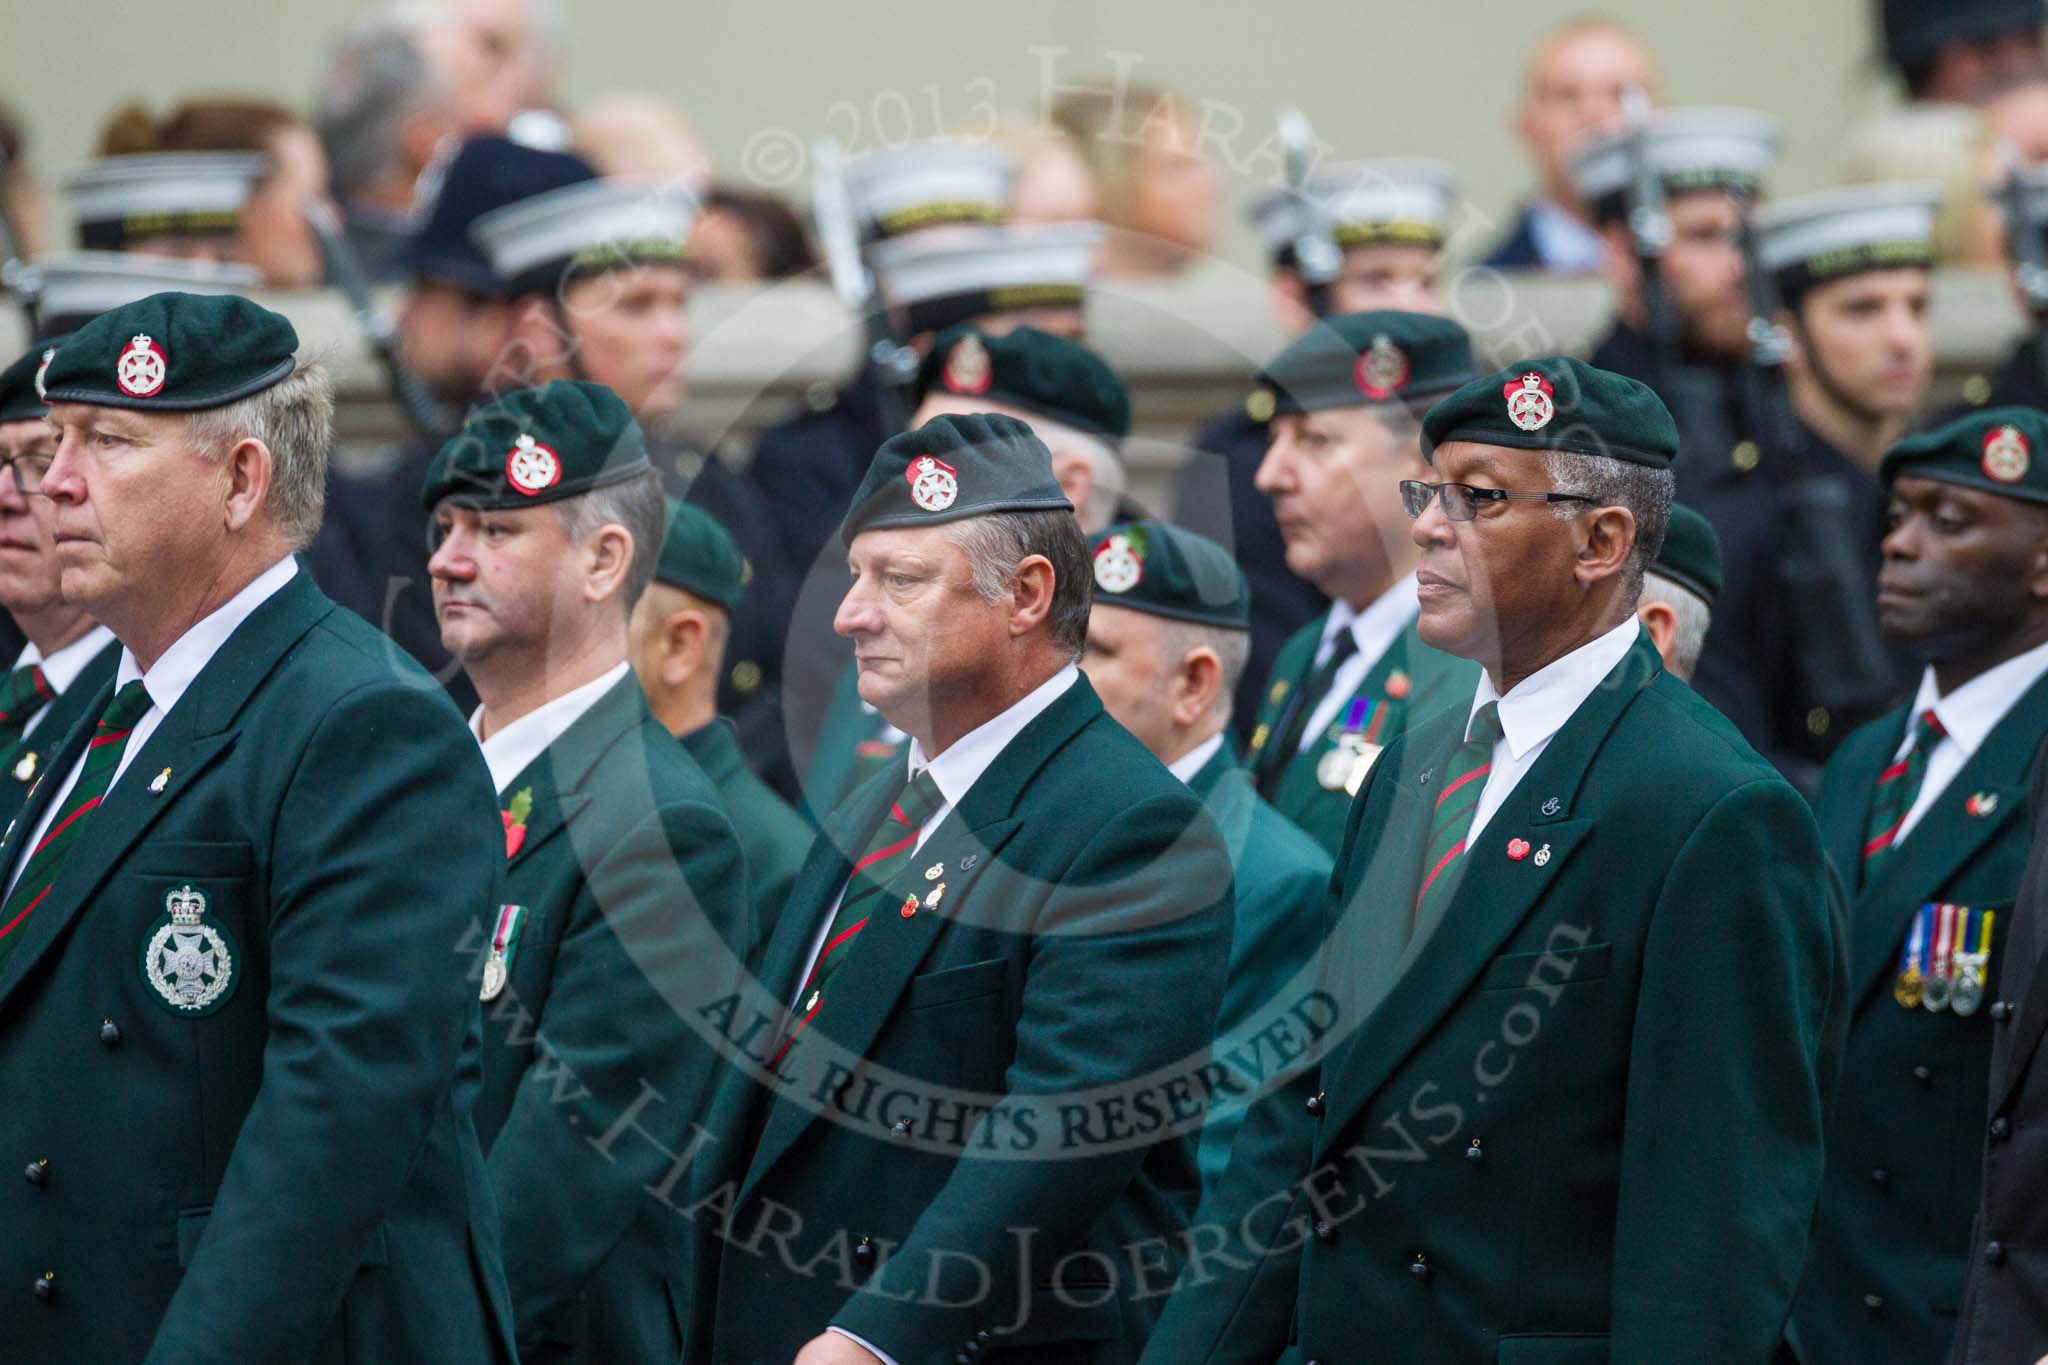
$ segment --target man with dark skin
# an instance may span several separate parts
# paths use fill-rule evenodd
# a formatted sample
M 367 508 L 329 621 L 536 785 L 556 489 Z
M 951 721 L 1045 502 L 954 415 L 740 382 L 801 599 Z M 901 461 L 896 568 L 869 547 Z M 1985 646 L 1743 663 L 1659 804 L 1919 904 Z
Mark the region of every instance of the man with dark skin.
M 1991 1051 L 1998 1031 L 1988 997 L 1997 978 L 2028 848 L 2026 789 L 2048 721 L 2048 461 L 2048 417 L 2034 409 L 2004 407 L 1970 415 L 1897 445 L 1882 464 L 1890 500 L 1876 602 L 1885 636 L 1927 665 L 1914 701 L 1850 736 L 1828 765 L 1815 814 L 1851 896 L 1852 1011 L 1841 1093 L 1831 1125 L 1820 1223 L 1793 1317 L 1790 1343 L 1799 1361 L 1919 1362 L 1941 1359 L 1950 1346 L 1966 1266 L 1952 1251 L 1966 1244 L 1978 1197 Z

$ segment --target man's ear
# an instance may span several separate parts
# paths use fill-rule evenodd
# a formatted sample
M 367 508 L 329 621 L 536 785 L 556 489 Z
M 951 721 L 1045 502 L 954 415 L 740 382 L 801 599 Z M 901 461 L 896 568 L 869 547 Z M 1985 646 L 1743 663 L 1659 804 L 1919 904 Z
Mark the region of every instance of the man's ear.
M 1624 571 L 1635 542 L 1636 524 L 1632 513 L 1624 507 L 1608 506 L 1595 509 L 1584 518 L 1585 538 L 1578 552 L 1577 575 L 1581 583 L 1589 585 Z
M 1637 612 L 1638 618 L 1649 635 L 1668 671 L 1672 663 L 1672 649 L 1676 639 L 1677 619 L 1675 613 L 1669 605 L 1659 600 L 1641 603 Z
M 670 614 L 662 624 L 659 633 L 662 644 L 661 676 L 665 685 L 673 689 L 679 689 L 711 664 L 707 654 L 710 637 L 709 624 L 702 612 L 694 608 L 684 607 Z
M 587 601 L 599 602 L 614 598 L 623 591 L 631 566 L 633 555 L 633 537 L 623 526 L 613 523 L 599 527 L 585 543 L 587 557 L 584 592 Z
M 1010 634 L 1014 637 L 1026 634 L 1044 622 L 1050 614 L 1055 589 L 1055 569 L 1044 555 L 1028 555 L 1018 564 L 1012 576 L 1012 601 L 1010 613 Z
M 238 441 L 222 460 L 222 468 L 227 483 L 224 516 L 226 530 L 239 530 L 246 526 L 266 501 L 274 470 L 272 454 L 262 441 L 250 437 Z
M 1191 650 L 1182 660 L 1172 681 L 1169 708 L 1171 718 L 1177 726 L 1190 726 L 1201 720 L 1214 706 L 1221 687 L 1221 660 L 1214 649 L 1204 645 Z

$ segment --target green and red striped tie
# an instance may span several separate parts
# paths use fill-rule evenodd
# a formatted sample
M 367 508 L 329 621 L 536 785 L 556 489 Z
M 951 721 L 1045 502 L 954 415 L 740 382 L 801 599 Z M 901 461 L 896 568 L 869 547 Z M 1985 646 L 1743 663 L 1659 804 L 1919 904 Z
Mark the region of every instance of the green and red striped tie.
M 881 910 L 886 887 L 913 852 L 922 825 L 944 804 L 944 798 L 926 769 L 910 780 L 878 825 L 861 857 L 856 861 L 825 943 L 799 994 L 799 1013 L 769 1064 L 771 1071 L 781 1060 L 797 1036 L 822 1008 L 824 987 L 850 954 L 853 944 L 875 911 Z
M 1924 781 L 1927 758 L 1947 733 L 1933 710 L 1928 708 L 1917 716 L 1913 736 L 1905 754 L 1880 774 L 1872 793 L 1861 858 L 1861 879 L 1867 881 L 1894 849 L 1900 828 Z
M 136 723 L 149 711 L 152 702 L 139 678 L 121 688 L 108 705 L 87 748 L 77 780 L 39 843 L 26 855 L 22 870 L 0 911 L 0 963 L 4 963 L 20 939 L 19 928 L 49 892 L 70 849 L 74 847 L 90 813 L 97 807 L 112 781 Z
M 1422 877 L 1409 923 L 1409 937 L 1424 920 L 1425 907 L 1433 910 L 1454 892 L 1466 843 L 1492 764 L 1494 749 L 1502 733 L 1496 702 L 1486 702 L 1471 716 L 1465 743 L 1450 758 L 1434 808 L 1422 866 Z
M 19 741 L 28 723 L 55 695 L 38 663 L 16 668 L 0 686 L 0 750 L 10 747 Z

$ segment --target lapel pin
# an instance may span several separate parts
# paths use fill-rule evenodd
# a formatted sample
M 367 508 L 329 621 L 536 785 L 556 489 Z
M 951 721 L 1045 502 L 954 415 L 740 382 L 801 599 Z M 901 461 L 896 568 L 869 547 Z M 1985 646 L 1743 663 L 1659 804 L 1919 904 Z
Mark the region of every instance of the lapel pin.
M 24 753 L 12 769 L 12 775 L 16 781 L 23 783 L 32 782 L 38 769 L 39 757 L 36 751 L 29 751 Z
M 1541 813 L 1546 816 L 1555 816 L 1561 811 L 1561 799 L 1553 795 L 1541 805 Z
M 918 902 L 916 895 L 908 895 L 898 911 L 903 918 L 910 918 L 917 912 Z
M 963 857 L 959 865 L 959 870 L 965 872 L 971 869 L 978 863 L 979 857 L 978 853 L 972 853 Z
M 935 909 L 940 902 L 946 890 L 946 884 L 941 882 L 926 895 L 923 904 L 924 908 L 928 910 Z
M 1967 813 L 1974 817 L 1986 817 L 1994 813 L 1998 805 L 1998 796 L 1995 792 L 1978 791 L 1968 798 L 1965 809 Z
M 820 1003 L 822 995 L 821 991 L 814 990 L 803 1007 L 804 1013 L 808 1014 L 817 1009 Z
M 1425 770 L 1418 775 L 1418 784 L 1425 786 L 1429 783 L 1434 770 Z
M 1391 700 L 1402 700 L 1408 697 L 1412 689 L 1412 681 L 1404 671 L 1397 669 L 1390 673 L 1385 682 L 1383 690 L 1385 696 Z
M 1507 846 L 1507 856 L 1511 859 L 1519 861 L 1527 856 L 1530 850 L 1530 844 L 1525 840 L 1518 837 L 1510 840 Z
M 1549 844 L 1545 843 L 1536 853 L 1533 860 L 1534 866 L 1541 867 L 1547 865 L 1551 858 L 1551 849 Z
M 927 868 L 924 874 L 924 878 L 929 881 L 934 881 L 944 874 L 944 862 L 938 862 Z
M 167 767 L 159 772 L 149 785 L 148 790 L 151 795 L 162 795 L 172 774 L 172 769 Z

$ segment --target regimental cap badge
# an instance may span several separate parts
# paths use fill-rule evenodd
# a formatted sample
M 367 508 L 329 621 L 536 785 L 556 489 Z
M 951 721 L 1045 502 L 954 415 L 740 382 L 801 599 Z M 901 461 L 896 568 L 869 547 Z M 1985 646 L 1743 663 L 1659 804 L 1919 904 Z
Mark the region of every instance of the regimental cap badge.
M 1522 431 L 1534 432 L 1548 425 L 1555 415 L 1554 393 L 1553 386 L 1542 374 L 1531 371 L 1505 385 L 1503 391 L 1510 420 Z
M 1994 427 L 1985 434 L 1982 445 L 1982 468 L 1987 476 L 2001 483 L 2014 483 L 2025 477 L 2030 465 L 2030 445 L 2023 433 L 2015 426 L 2008 424 Z
M 1139 584 L 1143 576 L 1144 538 L 1142 532 L 1112 534 L 1097 550 L 1094 557 L 1094 575 L 1097 586 L 1113 595 L 1127 593 Z
M 163 389 L 167 378 L 167 357 L 161 347 L 144 333 L 134 336 L 117 359 L 116 380 L 122 392 L 132 397 L 143 398 L 153 396 Z
M 33 384 L 38 400 L 47 402 L 47 393 L 45 385 L 45 377 L 56 352 L 56 347 L 48 347 L 43 351 L 41 359 L 33 377 Z
M 1392 398 L 1407 384 L 1410 374 L 1410 365 L 1406 353 L 1385 335 L 1375 335 L 1367 350 L 1360 354 L 1354 368 L 1354 380 L 1359 391 L 1368 399 L 1378 402 Z
M 922 510 L 933 513 L 943 512 L 951 507 L 958 498 L 959 488 L 956 468 L 930 455 L 921 455 L 912 460 L 905 471 L 905 479 L 910 484 L 912 500 Z
M 142 963 L 144 977 L 165 1005 L 182 1015 L 208 1014 L 226 1001 L 235 981 L 234 953 L 226 936 L 206 918 L 208 899 L 203 892 L 188 883 L 169 889 L 164 898 L 165 915 L 143 948 Z
M 990 354 L 978 335 L 970 332 L 952 346 L 942 373 L 942 380 L 948 391 L 958 394 L 978 395 L 987 391 L 992 383 L 993 366 Z
M 527 496 L 535 496 L 559 482 L 562 476 L 562 461 L 551 448 L 527 433 L 520 433 L 506 459 L 506 478 L 515 490 Z

